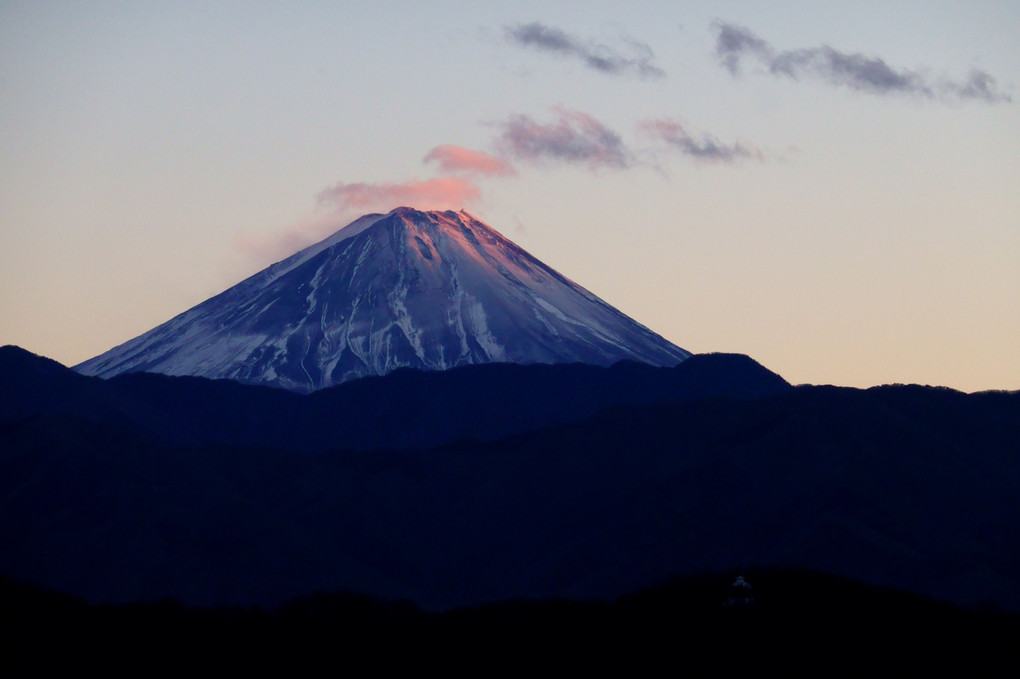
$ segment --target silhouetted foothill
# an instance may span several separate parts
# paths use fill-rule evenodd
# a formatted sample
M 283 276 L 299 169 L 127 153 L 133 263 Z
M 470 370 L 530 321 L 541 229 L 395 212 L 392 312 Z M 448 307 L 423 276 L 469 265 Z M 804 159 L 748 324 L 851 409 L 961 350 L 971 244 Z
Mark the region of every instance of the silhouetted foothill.
M 493 364 L 435 372 L 403 370 L 304 395 L 228 381 L 132 374 L 106 380 L 83 377 L 25 352 L 4 350 L 0 357 L 0 494 L 8 519 L 0 523 L 0 572 L 100 601 L 134 601 L 173 597 L 187 604 L 269 605 L 318 590 L 347 590 L 440 608 L 523 597 L 611 598 L 675 574 L 776 564 L 795 565 L 974 605 L 988 599 L 1007 609 L 1020 609 L 1016 536 L 1020 531 L 1020 393 L 963 393 L 915 386 L 863 390 L 792 386 L 744 356 L 698 355 L 670 369 L 628 362 L 613 366 Z M 758 608 L 767 598 L 756 577 L 744 572 Z M 731 579 L 712 598 L 719 607 Z

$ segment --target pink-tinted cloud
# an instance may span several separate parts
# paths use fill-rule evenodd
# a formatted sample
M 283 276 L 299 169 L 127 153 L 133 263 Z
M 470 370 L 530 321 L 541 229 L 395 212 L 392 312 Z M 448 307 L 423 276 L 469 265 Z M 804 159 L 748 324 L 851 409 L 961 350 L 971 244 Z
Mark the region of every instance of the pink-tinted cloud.
M 277 231 L 263 235 L 244 233 L 235 235 L 232 240 L 234 252 L 241 260 L 238 266 L 238 274 L 245 272 L 249 273 L 252 265 L 263 267 L 283 259 L 332 234 L 353 220 L 349 213 L 340 214 L 330 211 L 319 211 Z
M 504 176 L 515 175 L 516 171 L 511 164 L 504 160 L 486 153 L 450 144 L 443 144 L 432 149 L 423 159 L 423 163 L 436 162 L 442 172 L 452 173 L 459 172 L 471 172 L 483 175 Z
M 640 130 L 667 143 L 672 149 L 697 160 L 731 163 L 746 159 L 765 160 L 765 154 L 755 147 L 739 142 L 728 144 L 722 142 L 707 133 L 703 133 L 696 137 L 690 134 L 681 123 L 673 119 L 654 119 L 639 122 Z
M 593 169 L 601 167 L 626 168 L 633 164 L 633 155 L 617 133 L 589 115 L 578 111 L 556 108 L 558 119 L 554 122 L 545 124 L 537 122 L 526 115 L 515 115 L 501 125 L 503 132 L 497 142 L 501 151 L 509 156 L 530 161 L 552 160 L 569 163 L 582 163 Z
M 321 192 L 318 196 L 319 205 L 327 205 L 339 210 L 365 212 L 386 212 L 402 205 L 425 210 L 442 209 L 459 209 L 478 200 L 481 194 L 479 189 L 471 182 L 458 178 L 441 177 L 422 181 L 411 181 L 399 184 L 389 183 L 339 183 Z
M 319 209 L 313 214 L 275 233 L 263 235 L 239 234 L 233 238 L 234 251 L 249 264 L 267 266 L 327 237 L 363 214 L 377 212 L 387 212 L 397 207 L 406 206 L 427 210 L 434 209 L 460 209 L 472 204 L 480 198 L 480 190 L 470 182 L 456 178 L 437 178 L 429 180 L 400 183 L 339 183 L 321 192 L 318 196 Z

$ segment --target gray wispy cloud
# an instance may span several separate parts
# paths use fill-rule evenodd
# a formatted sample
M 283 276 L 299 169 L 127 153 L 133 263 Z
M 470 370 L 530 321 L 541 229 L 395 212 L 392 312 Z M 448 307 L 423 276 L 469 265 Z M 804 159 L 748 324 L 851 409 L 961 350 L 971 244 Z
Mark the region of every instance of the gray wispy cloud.
M 987 73 L 976 69 L 971 71 L 966 80 L 956 81 L 945 78 L 930 79 L 923 71 L 892 67 L 881 58 L 839 51 L 827 45 L 783 51 L 777 51 L 767 42 L 743 27 L 719 21 L 713 25 L 718 32 L 715 53 L 721 64 L 734 75 L 739 74 L 745 60 L 752 59 L 763 65 L 775 76 L 783 76 L 798 80 L 804 77 L 813 77 L 835 85 L 873 94 L 902 94 L 946 101 L 976 100 L 992 103 L 1012 102 L 1012 98 L 998 89 L 995 79 Z
M 666 143 L 670 148 L 696 160 L 717 162 L 729 164 L 744 160 L 764 161 L 766 158 L 764 153 L 755 147 L 741 142 L 727 144 L 706 133 L 694 136 L 679 121 L 672 119 L 664 118 L 641 121 L 638 126 L 641 131 Z
M 617 133 L 589 115 L 581 112 L 562 108 L 556 108 L 557 120 L 549 123 L 539 123 L 527 115 L 517 114 L 498 125 L 503 130 L 496 143 L 502 155 L 533 162 L 549 160 L 573 164 L 582 164 L 594 169 L 605 167 L 621 169 L 633 164 L 633 155 Z
M 627 38 L 622 39 L 629 49 L 630 54 L 623 54 L 610 46 L 590 40 L 586 41 L 569 34 L 560 29 L 535 22 L 504 28 L 506 36 L 511 42 L 561 56 L 580 60 L 587 67 L 610 75 L 635 75 L 642 78 L 660 78 L 665 76 L 665 72 L 652 63 L 655 56 L 651 48 L 646 44 Z

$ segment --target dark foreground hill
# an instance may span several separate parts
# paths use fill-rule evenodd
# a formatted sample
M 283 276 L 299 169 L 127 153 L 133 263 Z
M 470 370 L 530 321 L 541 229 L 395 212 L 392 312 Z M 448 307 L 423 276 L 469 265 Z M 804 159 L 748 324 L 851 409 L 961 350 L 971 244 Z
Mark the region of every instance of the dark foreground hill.
M 244 385 L 231 381 L 132 372 L 106 380 L 83 376 L 55 362 L 12 346 L 0 347 L 0 422 L 13 422 L 41 413 L 85 419 L 165 445 L 192 447 L 206 445 L 275 447 L 304 452 L 393 448 L 422 450 L 464 439 L 489 440 L 559 424 L 580 421 L 606 409 L 626 405 L 645 405 L 721 396 L 746 397 L 779 394 L 792 388 L 786 381 L 745 356 L 730 354 L 697 355 L 670 369 L 627 361 L 608 367 L 580 364 L 488 364 L 431 372 L 403 369 L 382 377 L 370 377 L 304 395 L 273 388 Z
M 408 602 L 388 602 L 360 595 L 316 593 L 275 608 L 186 608 L 173 600 L 131 605 L 89 605 L 80 600 L 0 578 L 0 623 L 7 632 L 0 640 L 0 672 L 7 676 L 97 673 L 113 676 L 195 671 L 292 675 L 313 673 L 402 674 L 441 671 L 446 676 L 513 676 L 596 671 L 600 676 L 757 673 L 780 668 L 786 676 L 875 673 L 913 675 L 932 672 L 942 676 L 1009 676 L 1020 631 L 1020 616 L 991 609 L 968 610 L 898 591 L 878 588 L 841 578 L 792 569 L 761 569 L 745 572 L 754 596 L 743 606 L 730 605 L 734 573 L 692 575 L 626 595 L 615 601 L 519 600 L 435 613 L 425 612 Z
M 65 373 L 56 363 L 16 361 L 10 372 L 36 370 L 37 380 L 19 396 L 2 394 L 0 426 L 0 573 L 80 595 L 91 601 L 130 602 L 174 597 L 188 604 L 275 604 L 315 590 L 360 592 L 440 609 L 517 598 L 612 598 L 672 575 L 758 566 L 804 567 L 971 605 L 987 601 L 1020 610 L 1020 393 L 967 394 L 925 387 L 884 387 L 864 391 L 826 387 L 789 387 L 746 358 L 707 357 L 686 378 L 679 370 L 699 363 L 695 357 L 662 373 L 625 365 L 595 373 L 487 366 L 434 374 L 403 373 L 349 384 L 368 403 L 396 379 L 399 393 L 364 429 L 399 428 L 389 440 L 455 441 L 427 449 L 344 450 L 344 433 L 300 451 L 273 444 L 272 430 L 296 431 L 295 421 L 325 432 L 344 412 L 320 408 L 318 398 L 226 383 L 161 378 L 128 399 L 120 389 L 145 383 L 145 375 L 102 381 Z M 266 433 L 269 443 L 228 445 L 215 438 L 250 428 Z M 487 424 L 472 441 L 458 415 L 477 417 Z M 212 428 L 190 424 L 215 408 Z M 413 402 L 414 384 L 433 398 Z M 629 392 L 621 375 L 637 375 Z M 557 398 L 586 406 L 567 408 Z

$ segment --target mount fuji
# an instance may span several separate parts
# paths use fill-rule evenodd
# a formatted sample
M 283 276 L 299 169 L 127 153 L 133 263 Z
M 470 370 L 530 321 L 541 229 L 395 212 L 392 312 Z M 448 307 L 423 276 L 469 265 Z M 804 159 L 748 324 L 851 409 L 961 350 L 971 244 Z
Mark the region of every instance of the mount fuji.
M 628 359 L 660 366 L 674 365 L 690 355 L 542 263 L 466 211 L 424 212 L 401 206 L 387 214 L 366 214 L 322 241 L 284 259 L 146 333 L 74 367 L 81 374 L 108 377 L 132 371 L 219 378 L 309 392 L 364 376 L 384 374 L 402 367 L 439 371 L 462 365 L 494 362 L 611 364 Z

